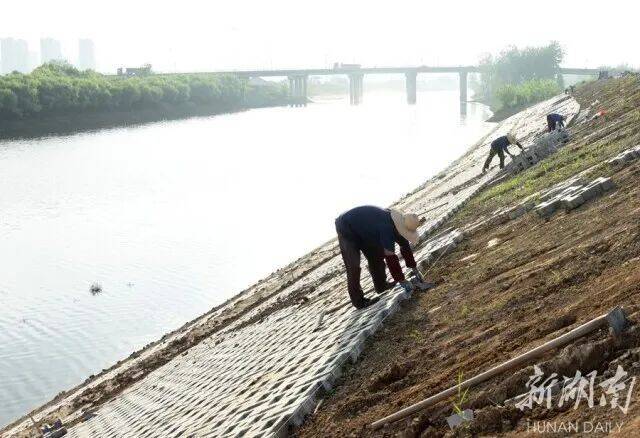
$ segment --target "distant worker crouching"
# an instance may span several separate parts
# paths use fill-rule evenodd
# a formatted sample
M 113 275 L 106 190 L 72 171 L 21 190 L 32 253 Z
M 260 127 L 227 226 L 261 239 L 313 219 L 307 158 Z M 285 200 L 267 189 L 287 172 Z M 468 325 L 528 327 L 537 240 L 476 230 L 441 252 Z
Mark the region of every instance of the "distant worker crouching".
M 495 155 L 498 155 L 500 160 L 500 169 L 504 168 L 505 152 L 513 158 L 514 156 L 509 152 L 508 147 L 510 145 L 517 145 L 523 151 L 523 146 L 518 142 L 513 134 L 507 134 L 507 135 L 499 137 L 492 142 L 490 147 L 490 151 L 488 156 L 484 164 L 482 171 L 484 173 L 488 168 Z
M 552 132 L 553 131 L 557 128 L 564 128 L 565 124 L 564 123 L 566 119 L 566 116 L 563 116 L 559 114 L 553 113 L 547 115 L 548 132 Z
M 360 283 L 360 252 L 364 253 L 376 292 L 381 293 L 393 287 L 397 283 L 387 282 L 385 261 L 394 280 L 400 283 L 405 290 L 411 291 L 414 285 L 405 278 L 398 258 L 395 252 L 395 243 L 399 244 L 401 253 L 407 267 L 411 269 L 424 290 L 432 285 L 425 283 L 417 267 L 410 244 L 416 244 L 418 240 L 417 230 L 420 220 L 416 214 L 406 214 L 394 209 L 384 209 L 373 206 L 360 206 L 347 211 L 339 216 L 335 222 L 339 244 L 347 275 L 348 291 L 352 304 L 360 310 L 378 301 L 379 297 L 371 299 L 365 298 Z

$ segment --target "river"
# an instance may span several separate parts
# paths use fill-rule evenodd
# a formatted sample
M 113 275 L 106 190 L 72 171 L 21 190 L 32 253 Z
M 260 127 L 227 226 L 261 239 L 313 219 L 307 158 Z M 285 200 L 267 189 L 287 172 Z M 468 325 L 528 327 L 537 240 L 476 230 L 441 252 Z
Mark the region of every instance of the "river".
M 482 122 L 491 114 L 480 104 L 468 104 L 466 117 L 460 115 L 457 92 L 420 92 L 417 106 L 407 106 L 403 92 L 366 92 L 363 105 L 353 107 L 344 99 L 325 99 L 303 108 L 269 108 L 224 115 L 20 141 L 0 141 L 0 426 L 5 424 L 166 333 L 195 318 L 281 266 L 286 264 L 334 236 L 333 220 L 341 211 L 359 204 L 388 205 L 441 170 L 494 125 Z M 90 294 L 91 284 L 100 284 L 102 293 Z

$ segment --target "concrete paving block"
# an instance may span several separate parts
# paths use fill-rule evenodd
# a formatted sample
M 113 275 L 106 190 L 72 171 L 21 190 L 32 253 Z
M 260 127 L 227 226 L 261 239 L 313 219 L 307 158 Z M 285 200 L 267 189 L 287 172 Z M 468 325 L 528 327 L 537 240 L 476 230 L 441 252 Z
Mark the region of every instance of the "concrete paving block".
M 584 204 L 585 201 L 581 194 L 574 194 L 576 195 L 571 195 L 563 198 L 562 201 L 562 206 L 568 211 L 572 210 L 578 207 L 583 204 Z
M 465 233 L 463 231 L 459 230 L 455 230 L 451 232 L 451 237 L 454 243 L 458 244 L 459 243 L 463 241 L 465 237 Z
M 623 159 L 619 156 L 617 156 L 613 158 L 609 160 L 608 159 L 608 164 L 611 166 L 615 168 L 619 168 L 623 166 L 625 164 Z
M 515 206 L 517 207 L 511 209 L 508 213 L 508 217 L 510 220 L 514 220 L 522 216 L 526 213 L 526 210 L 521 206 Z
M 496 226 L 501 225 L 505 223 L 509 220 L 509 215 L 508 213 L 501 210 L 497 213 L 493 215 L 490 221 L 490 225 L 492 226 Z
M 592 183 L 598 184 L 603 193 L 611 190 L 615 188 L 615 185 L 611 178 L 607 177 L 600 177 L 595 179 Z
M 349 348 L 349 357 L 352 363 L 356 363 L 363 350 L 364 346 L 364 342 L 361 340 L 357 340 L 357 341 L 350 344 L 348 348 Z
M 594 185 L 587 186 L 580 190 L 579 195 L 583 198 L 583 202 L 587 202 L 599 196 L 602 192 L 598 184 Z M 572 195 L 570 195 L 562 199 L 568 198 Z
M 536 205 L 534 201 L 530 200 L 529 200 L 522 203 L 521 206 L 524 209 L 525 213 L 531 211 L 535 206 Z
M 550 201 L 542 202 L 535 207 L 534 210 L 538 216 L 545 218 L 551 217 L 557 209 L 558 202 L 555 199 Z

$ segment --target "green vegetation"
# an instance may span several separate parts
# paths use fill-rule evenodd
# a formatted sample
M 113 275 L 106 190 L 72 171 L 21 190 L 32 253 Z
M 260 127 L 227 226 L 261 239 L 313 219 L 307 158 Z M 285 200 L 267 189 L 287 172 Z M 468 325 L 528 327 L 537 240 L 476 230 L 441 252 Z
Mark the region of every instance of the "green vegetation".
M 532 79 L 517 85 L 507 84 L 497 89 L 495 97 L 499 105 L 498 109 L 520 108 L 552 97 L 558 94 L 562 91 L 556 80 L 546 79 Z
M 500 206 L 511 205 L 517 201 L 569 178 L 581 172 L 585 172 L 585 178 L 593 178 L 609 174 L 609 169 L 606 160 L 626 149 L 637 144 L 638 127 L 640 123 L 640 86 L 636 79 L 632 77 L 609 81 L 599 89 L 596 82 L 587 83 L 578 90 L 577 95 L 593 96 L 593 90 L 597 90 L 599 100 L 607 102 L 608 120 L 616 120 L 616 131 L 604 130 L 606 120 L 598 122 L 602 127 L 596 134 L 587 134 L 590 124 L 573 128 L 573 140 L 570 144 L 534 166 L 499 184 L 483 192 L 469 203 L 462 211 L 463 217 L 481 211 L 490 211 Z
M 559 92 L 563 88 L 561 76 L 559 79 L 557 73 L 564 56 L 562 49 L 558 42 L 552 42 L 546 46 L 540 47 L 528 47 L 521 49 L 510 47 L 502 52 L 496 57 L 488 55 L 480 61 L 481 75 L 481 80 L 474 85 L 477 98 L 489 104 L 494 111 L 522 107 L 545 99 Z
M 468 395 L 469 387 L 463 393 L 462 386 L 464 374 L 463 371 L 459 371 L 457 378 L 457 384 L 458 390 L 457 395 L 453 403 L 454 413 L 459 414 L 457 415 L 462 415 L 464 409 L 464 405 L 469 399 Z
M 29 74 L 14 73 L 0 77 L 0 118 L 7 120 L 21 120 L 54 116 L 115 111 L 131 111 L 180 107 L 208 107 L 212 112 L 222 112 L 245 107 L 267 106 L 286 103 L 288 90 L 281 84 L 250 85 L 247 80 L 229 75 L 153 75 L 137 77 L 107 76 L 91 71 L 80 71 L 66 63 L 49 63 L 41 66 Z

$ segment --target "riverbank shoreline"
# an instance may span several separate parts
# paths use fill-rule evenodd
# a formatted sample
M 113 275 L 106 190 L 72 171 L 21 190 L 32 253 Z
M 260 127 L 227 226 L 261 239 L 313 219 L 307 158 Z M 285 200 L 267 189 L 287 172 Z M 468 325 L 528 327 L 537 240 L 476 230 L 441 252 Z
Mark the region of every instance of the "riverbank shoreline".
M 508 108 L 496 111 L 490 118 L 486 120 L 486 122 L 495 123 L 499 123 L 516 114 L 527 109 L 528 108 L 535 105 L 535 104 L 527 104 L 516 107 Z
M 391 316 L 369 342 L 359 361 L 341 376 L 336 390 L 322 395 L 322 402 L 307 422 L 292 434 L 298 438 L 317 438 L 329 436 L 372 437 L 531 436 L 530 423 L 548 424 L 548 432 L 571 422 L 581 426 L 575 433 L 606 437 L 608 430 L 581 429 L 599 422 L 616 425 L 621 435 L 636 435 L 640 421 L 640 391 L 624 386 L 625 410 L 611 409 L 609 394 L 600 391 L 614 374 L 624 372 L 624 382 L 635 382 L 640 376 L 640 229 L 637 220 L 640 191 L 637 184 L 640 169 L 639 81 L 632 79 L 610 79 L 590 83 L 564 99 L 576 99 L 581 111 L 571 119 L 568 142 L 553 154 L 529 168 L 485 188 L 445 224 L 465 236 L 458 245 L 431 262 L 420 264 L 424 275 L 438 286 L 426 293 L 416 294 L 403 311 Z M 619 305 L 624 309 L 630 322 L 623 334 L 616 334 L 607 326 L 560 349 L 555 349 L 474 384 L 431 404 L 423 402 L 464 381 L 490 372 L 494 367 L 568 333 Z M 573 375 L 591 378 L 583 403 L 563 403 Z M 532 380 L 551 382 L 553 376 L 568 379 L 557 393 L 544 383 L 538 388 L 549 392 L 541 399 L 526 404 Z M 420 402 L 423 408 L 374 430 L 370 425 Z M 581 205 L 568 202 L 570 189 L 580 190 Z M 464 411 L 466 420 L 456 427 L 453 414 Z M 592 182 L 607 181 L 608 189 L 590 189 Z M 561 200 L 562 205 L 550 213 L 544 207 Z M 601 401 L 599 407 L 585 402 L 587 395 Z M 606 116 L 598 115 L 600 108 L 606 108 Z
M 128 127 L 163 121 L 180 120 L 196 117 L 207 117 L 240 112 L 254 109 L 285 106 L 289 105 L 289 100 L 268 104 L 251 106 L 243 105 L 229 106 L 223 109 L 215 108 L 210 105 L 185 104 L 181 105 L 165 105 L 160 107 L 127 111 L 112 111 L 90 112 L 78 114 L 70 114 L 46 117 L 17 120 L 0 120 L 0 140 L 20 140 L 57 135 L 67 135 L 111 128 Z
M 55 399 L 5 428 L 12 431 L 23 430 L 27 437 L 31 415 L 38 422 L 62 417 L 66 424 L 76 424 L 96 409 L 168 362 L 185 354 L 206 339 L 209 344 L 212 338 L 231 336 L 247 327 L 258 325 L 272 315 L 303 304 L 309 300 L 308 295 L 314 292 L 318 286 L 330 281 L 337 274 L 332 270 L 323 274 L 324 268 L 337 260 L 339 253 L 334 239 L 286 267 L 277 271 L 231 299 L 226 304 L 211 310 L 201 317 L 186 324 L 181 328 L 131 355 L 125 360 L 96 376 L 91 377 L 78 387 L 60 394 Z M 404 197 L 399 203 L 419 198 L 423 193 L 431 191 L 429 182 L 437 184 L 450 178 L 446 175 L 469 172 L 460 163 L 463 158 L 472 155 L 484 156 L 486 152 L 484 148 L 487 135 L 462 157 L 451 164 L 447 170 L 440 173 Z M 456 198 L 458 190 L 469 191 L 464 184 L 459 189 L 449 190 L 437 196 L 439 200 L 442 196 Z M 479 171 L 473 170 L 473 181 Z

